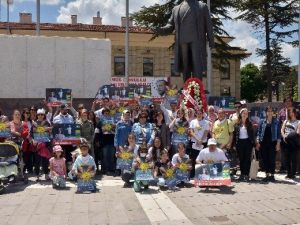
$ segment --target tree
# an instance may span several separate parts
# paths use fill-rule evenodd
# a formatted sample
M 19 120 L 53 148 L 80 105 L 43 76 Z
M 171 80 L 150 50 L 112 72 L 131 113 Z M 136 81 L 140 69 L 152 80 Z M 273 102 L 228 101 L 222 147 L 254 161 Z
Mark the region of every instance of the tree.
M 241 97 L 242 99 L 246 99 L 247 101 L 252 102 L 256 101 L 258 99 L 262 99 L 265 93 L 264 92 L 266 85 L 260 72 L 259 68 L 255 65 L 251 63 L 246 65 L 241 69 Z
M 268 101 L 271 102 L 272 100 L 272 74 L 271 59 L 272 55 L 271 48 L 271 43 L 273 39 L 278 43 L 286 42 L 294 45 L 299 44 L 299 40 L 296 39 L 295 35 L 297 32 L 296 26 L 298 22 L 299 14 L 298 15 L 299 4 L 298 0 L 237 0 L 238 11 L 242 13 L 236 18 L 246 21 L 252 25 L 255 30 L 264 36 L 265 46 L 264 50 L 264 54 L 266 58 L 266 71 L 267 85 Z
M 230 54 L 231 47 L 226 43 L 222 40 L 222 36 L 229 36 L 229 34 L 224 30 L 223 25 L 223 21 L 232 19 L 229 15 L 228 9 L 235 7 L 235 0 L 215 0 L 211 2 L 211 10 L 213 26 L 214 33 L 217 40 L 215 44 L 216 52 L 213 56 L 219 58 L 224 58 L 222 57 L 231 58 L 242 58 L 247 57 L 243 54 L 239 55 L 235 54 Z M 144 7 L 139 11 L 131 15 L 137 25 L 143 27 L 150 29 L 155 29 L 163 26 L 166 24 L 172 13 L 172 9 L 177 5 L 181 3 L 184 0 L 166 0 L 166 3 L 162 4 L 156 4 L 152 6 L 148 7 Z M 154 35 L 153 38 L 157 38 L 157 35 Z M 206 0 L 202 2 L 207 2 Z
M 271 52 L 270 56 L 272 80 L 271 85 L 272 83 L 272 91 L 276 96 L 276 100 L 279 101 L 279 95 L 280 97 L 279 89 L 282 84 L 287 78 L 289 75 L 291 70 L 290 66 L 291 62 L 292 61 L 288 58 L 283 57 L 282 52 L 283 54 L 282 47 L 282 46 L 278 44 L 275 40 L 272 40 L 270 53 Z M 261 67 L 262 74 L 266 74 L 267 69 L 265 68 L 267 67 L 266 63 L 266 59 L 265 58 Z M 262 50 L 260 49 L 257 51 L 258 55 L 265 56 L 266 54 L 266 50 Z

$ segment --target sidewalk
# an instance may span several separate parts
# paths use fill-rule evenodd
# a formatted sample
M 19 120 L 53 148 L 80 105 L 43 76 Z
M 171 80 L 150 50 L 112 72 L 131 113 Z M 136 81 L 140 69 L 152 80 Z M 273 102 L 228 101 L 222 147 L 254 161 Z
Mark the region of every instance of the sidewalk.
M 189 224 L 241 224 L 245 225 L 252 224 L 295 224 L 300 223 L 300 185 L 283 179 L 284 175 L 278 175 L 276 183 L 263 184 L 258 182 L 246 183 L 234 183 L 232 188 L 206 190 L 194 187 L 182 188 L 177 192 L 159 191 L 156 186 L 143 193 L 135 193 L 132 188 L 123 188 L 123 183 L 119 178 L 105 177 L 96 183 L 101 191 L 91 194 L 75 194 L 75 184 L 67 184 L 71 189 L 61 191 L 53 190 L 49 182 L 36 183 L 32 181 L 26 188 L 23 184 L 16 184 L 9 189 L 6 194 L 0 196 L 0 225 L 20 225 L 26 224 L 35 225 L 39 224 L 56 225 L 97 225 L 104 225 L 131 224 L 136 225 L 159 224 L 164 225 Z

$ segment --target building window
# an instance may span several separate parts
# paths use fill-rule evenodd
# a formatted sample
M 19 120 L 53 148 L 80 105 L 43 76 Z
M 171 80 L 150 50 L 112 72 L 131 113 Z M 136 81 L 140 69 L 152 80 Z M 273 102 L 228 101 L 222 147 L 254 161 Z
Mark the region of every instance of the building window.
M 119 56 L 115 57 L 114 58 L 114 64 L 115 76 L 125 76 L 125 57 Z
M 143 76 L 153 76 L 153 58 L 143 58 Z
M 226 60 L 225 60 L 221 62 L 220 69 L 220 78 L 223 79 L 230 79 L 230 62 Z

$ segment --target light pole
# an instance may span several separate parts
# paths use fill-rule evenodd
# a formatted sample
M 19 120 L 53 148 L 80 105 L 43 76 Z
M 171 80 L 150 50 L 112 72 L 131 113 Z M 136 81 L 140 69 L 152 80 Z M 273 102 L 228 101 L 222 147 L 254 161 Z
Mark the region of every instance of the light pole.
M 209 93 L 209 95 L 212 95 L 212 53 L 208 43 L 207 44 L 207 89 Z M 210 0 L 207 0 L 208 10 L 209 8 L 209 13 L 211 13 L 211 9 Z
M 129 82 L 129 0 L 126 0 L 126 26 L 125 43 L 125 86 L 128 86 Z
M 36 17 L 37 15 L 36 22 L 36 35 L 39 36 L 40 34 L 40 0 L 36 0 L 36 15 L 37 13 Z

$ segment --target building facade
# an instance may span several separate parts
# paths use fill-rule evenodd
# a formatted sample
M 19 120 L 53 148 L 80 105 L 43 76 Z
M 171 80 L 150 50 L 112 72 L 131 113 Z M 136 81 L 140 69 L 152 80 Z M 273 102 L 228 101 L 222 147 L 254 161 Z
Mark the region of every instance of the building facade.
M 171 83 L 176 84 L 180 87 L 183 84 L 182 77 L 174 73 L 173 69 L 174 63 L 174 54 L 171 47 L 174 42 L 174 35 L 159 37 L 152 40 L 153 32 L 149 30 L 134 26 L 130 22 L 129 49 L 129 76 L 148 76 L 169 77 Z M 46 36 L 73 37 L 108 39 L 111 41 L 111 72 L 112 76 L 125 76 L 125 29 L 124 25 L 126 20 L 122 17 L 120 26 L 102 25 L 102 19 L 99 14 L 93 20 L 94 25 L 83 24 L 77 23 L 77 15 L 72 15 L 70 24 L 54 24 L 44 23 L 40 25 L 41 35 Z M 240 59 L 218 60 L 213 60 L 212 85 L 212 91 L 211 95 L 215 96 L 226 95 L 234 96 L 240 99 Z M 9 23 L 9 34 L 20 35 L 36 35 L 36 25 L 31 20 L 30 14 L 20 13 L 20 23 Z M 248 54 L 245 49 L 235 47 L 230 51 L 234 54 L 247 56 Z M 2 22 L 0 25 L 0 34 L 7 34 L 7 30 L 8 24 Z M 234 39 L 228 37 L 223 40 L 228 43 Z M 205 88 L 207 84 L 206 78 L 203 78 Z

